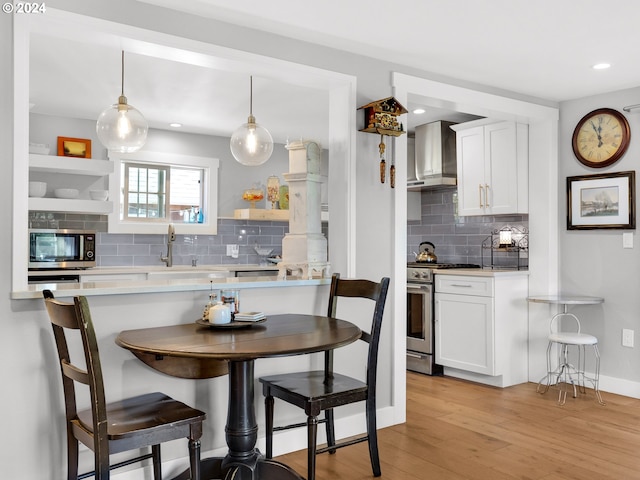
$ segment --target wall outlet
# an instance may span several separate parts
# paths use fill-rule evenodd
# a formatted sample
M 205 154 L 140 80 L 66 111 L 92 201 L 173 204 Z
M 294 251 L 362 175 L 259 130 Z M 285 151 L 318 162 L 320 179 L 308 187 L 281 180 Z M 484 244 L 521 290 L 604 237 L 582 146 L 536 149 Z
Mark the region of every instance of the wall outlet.
M 235 244 L 230 244 L 226 246 L 226 255 L 231 257 L 234 258 L 238 258 L 239 252 L 239 245 Z
M 634 346 L 634 330 L 628 329 L 623 329 L 622 332 L 622 346 L 627 347 L 633 348 Z
M 633 233 L 631 232 L 626 232 L 622 234 L 623 238 L 623 248 L 630 249 L 634 248 L 633 247 Z

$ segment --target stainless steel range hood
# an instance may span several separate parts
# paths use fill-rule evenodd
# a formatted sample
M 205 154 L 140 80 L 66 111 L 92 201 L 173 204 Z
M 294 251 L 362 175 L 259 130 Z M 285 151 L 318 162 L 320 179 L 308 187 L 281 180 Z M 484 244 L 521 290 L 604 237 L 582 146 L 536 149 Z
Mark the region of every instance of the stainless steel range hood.
M 437 121 L 415 127 L 415 178 L 408 178 L 407 189 L 412 190 L 418 190 L 449 186 L 456 186 L 457 180 L 456 140 L 455 132 L 449 127 L 456 122 L 442 121 Z M 409 176 L 413 172 L 408 172 Z

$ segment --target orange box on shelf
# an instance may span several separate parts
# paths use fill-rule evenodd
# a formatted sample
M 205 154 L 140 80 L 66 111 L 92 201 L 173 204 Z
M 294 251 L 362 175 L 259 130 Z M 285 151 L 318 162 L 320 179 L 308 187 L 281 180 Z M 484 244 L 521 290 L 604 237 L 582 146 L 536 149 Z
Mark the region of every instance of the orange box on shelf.
M 62 156 L 91 159 L 91 139 L 86 139 L 67 137 L 59 137 L 57 139 L 57 155 Z

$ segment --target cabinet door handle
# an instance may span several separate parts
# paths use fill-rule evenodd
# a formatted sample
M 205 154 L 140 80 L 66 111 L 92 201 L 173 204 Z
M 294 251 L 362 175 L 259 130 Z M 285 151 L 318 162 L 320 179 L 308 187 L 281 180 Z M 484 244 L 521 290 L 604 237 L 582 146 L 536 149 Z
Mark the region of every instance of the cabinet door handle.
M 481 184 L 479 184 L 479 204 L 480 208 L 484 208 L 482 196 L 483 190 L 483 188 Z
M 490 188 L 489 185 L 485 184 L 485 206 L 488 207 L 490 206 L 489 199 L 489 192 Z
M 451 284 L 452 287 L 459 287 L 470 288 L 473 286 L 469 284 Z

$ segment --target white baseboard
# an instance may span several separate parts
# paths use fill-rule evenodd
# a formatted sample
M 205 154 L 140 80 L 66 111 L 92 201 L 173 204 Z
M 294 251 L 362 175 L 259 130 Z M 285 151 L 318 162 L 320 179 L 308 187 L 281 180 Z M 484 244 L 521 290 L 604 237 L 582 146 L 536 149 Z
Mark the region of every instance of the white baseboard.
M 640 382 L 638 382 L 612 377 L 600 375 L 600 385 L 599 387 L 602 392 L 608 392 L 633 398 L 640 399 Z
M 640 399 L 640 382 L 637 382 L 608 376 L 600 375 L 599 382 L 599 389 L 603 394 L 610 393 L 625 396 L 632 398 Z M 584 376 L 593 378 L 594 374 L 591 372 L 586 372 Z M 593 387 L 587 381 L 587 387 Z M 533 382 L 537 383 L 538 379 Z

